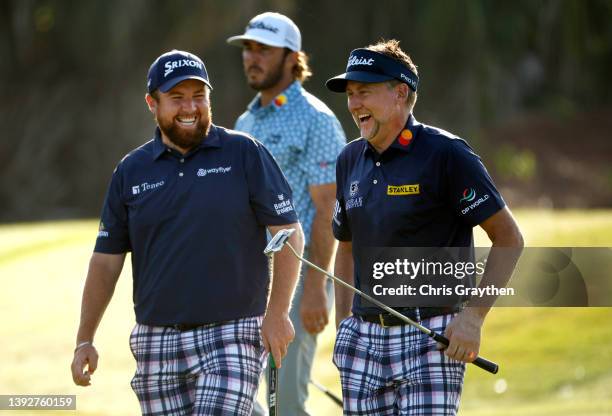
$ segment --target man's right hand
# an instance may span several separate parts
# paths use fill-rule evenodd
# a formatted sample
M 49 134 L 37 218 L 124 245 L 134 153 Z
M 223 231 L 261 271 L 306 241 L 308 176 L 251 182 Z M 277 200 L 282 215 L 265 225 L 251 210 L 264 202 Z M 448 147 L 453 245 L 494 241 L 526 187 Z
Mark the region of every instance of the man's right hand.
M 91 377 L 97 368 L 98 360 L 98 353 L 93 345 L 89 344 L 80 348 L 75 351 L 73 360 L 71 365 L 72 377 L 75 384 L 81 386 L 87 386 L 91 384 Z
M 316 274 L 309 271 L 305 277 L 302 298 L 300 304 L 300 315 L 304 329 L 309 333 L 314 335 L 322 332 L 328 323 L 329 317 L 327 307 L 328 300 L 325 277 L 316 272 Z
M 126 253 L 116 254 L 109 254 L 94 252 L 91 258 L 82 298 L 81 309 L 81 316 L 78 331 L 76 335 L 77 347 L 74 352 L 74 356 L 71 366 L 73 380 L 76 385 L 85 386 L 90 385 L 91 376 L 97 368 L 98 360 L 98 353 L 91 343 L 93 339 L 98 325 L 101 320 L 105 310 L 111 299 L 125 259 Z

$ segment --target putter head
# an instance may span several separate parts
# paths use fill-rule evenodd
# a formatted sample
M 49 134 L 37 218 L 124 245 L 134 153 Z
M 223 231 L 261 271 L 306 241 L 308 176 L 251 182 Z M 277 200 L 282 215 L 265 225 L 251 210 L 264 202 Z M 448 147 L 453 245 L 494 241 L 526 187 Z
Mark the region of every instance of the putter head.
M 277 252 L 281 250 L 291 234 L 296 230 L 294 229 L 282 229 L 272 238 L 264 250 L 264 254 L 268 255 L 272 253 Z

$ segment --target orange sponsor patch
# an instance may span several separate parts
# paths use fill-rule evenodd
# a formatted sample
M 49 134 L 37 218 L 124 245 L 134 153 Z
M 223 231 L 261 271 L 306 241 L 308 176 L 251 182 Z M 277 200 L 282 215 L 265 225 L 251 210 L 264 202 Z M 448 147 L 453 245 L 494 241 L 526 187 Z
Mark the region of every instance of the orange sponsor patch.
M 286 103 L 287 102 L 287 98 L 285 95 L 281 94 L 274 99 L 274 104 L 279 107 L 280 107 Z
M 407 129 L 403 129 L 398 138 L 399 143 L 404 146 L 407 146 L 410 142 L 412 140 L 413 136 L 411 131 Z

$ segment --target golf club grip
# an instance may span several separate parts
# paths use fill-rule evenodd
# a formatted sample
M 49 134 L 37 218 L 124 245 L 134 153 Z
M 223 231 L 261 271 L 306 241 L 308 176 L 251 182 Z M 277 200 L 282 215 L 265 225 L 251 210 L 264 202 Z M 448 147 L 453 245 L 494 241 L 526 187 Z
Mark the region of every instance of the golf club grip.
M 269 412 L 269 416 L 278 416 L 278 401 L 277 392 L 278 374 L 278 370 L 275 363 L 274 358 L 270 352 L 269 359 L 269 386 L 268 384 L 269 391 L 268 402 Z
M 481 357 L 477 357 L 472 363 L 478 367 L 495 375 L 498 372 L 499 366 L 495 363 L 486 359 Z M 449 345 L 449 340 L 445 337 L 433 331 L 432 330 L 430 336 L 436 341 L 447 346 Z

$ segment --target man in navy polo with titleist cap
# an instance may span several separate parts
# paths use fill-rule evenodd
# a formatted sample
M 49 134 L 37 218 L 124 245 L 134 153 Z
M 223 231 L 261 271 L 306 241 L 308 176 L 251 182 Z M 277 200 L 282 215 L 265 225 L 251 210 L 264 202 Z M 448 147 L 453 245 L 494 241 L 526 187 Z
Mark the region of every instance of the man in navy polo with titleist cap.
M 86 387 L 97 367 L 98 355 L 93 345 L 94 334 L 112 295 L 127 252 L 131 252 L 134 287 L 133 297 L 137 323 L 130 337 L 130 346 L 138 365 L 131 384 L 140 401 L 142 413 L 147 415 L 188 414 L 250 414 L 267 350 L 279 366 L 294 335 L 288 312 L 298 273 L 299 263 L 292 254 L 281 252 L 276 256 L 273 281 L 269 282 L 267 258 L 264 254 L 267 228 L 273 235 L 282 228 L 296 228 L 295 244 L 302 248 L 303 236 L 293 208 L 291 190 L 275 161 L 263 145 L 247 135 L 211 124 L 210 97 L 212 87 L 202 59 L 187 52 L 173 50 L 156 59 L 149 69 L 146 101 L 158 124 L 154 138 L 125 156 L 114 171 L 103 207 L 99 232 L 84 288 L 81 315 L 72 367 L 73 382 Z
M 373 276 L 360 275 L 361 254 L 364 247 L 473 247 L 473 227 L 477 225 L 485 229 L 494 247 L 516 247 L 511 256 L 490 255 L 481 285 L 507 283 L 523 243 L 518 227 L 480 159 L 465 141 L 445 131 L 417 122 L 412 113 L 417 98 L 418 78 L 416 66 L 394 39 L 351 51 L 346 72 L 327 81 L 327 87 L 334 92 L 347 92 L 349 111 L 363 136 L 345 146 L 337 161 L 337 203 L 332 225 L 335 237 L 340 240 L 334 270 L 341 279 L 376 297 L 370 289 Z M 489 307 L 475 307 L 471 300 L 464 309 L 460 303 L 449 307 L 425 307 L 397 308 L 400 312 L 448 338 L 450 343 L 443 353 L 431 338 L 341 287 L 336 287 L 336 320 L 338 329 L 333 359 L 341 374 L 345 415 L 455 415 L 458 409 L 466 362 L 473 361 L 478 356 L 481 328 Z

